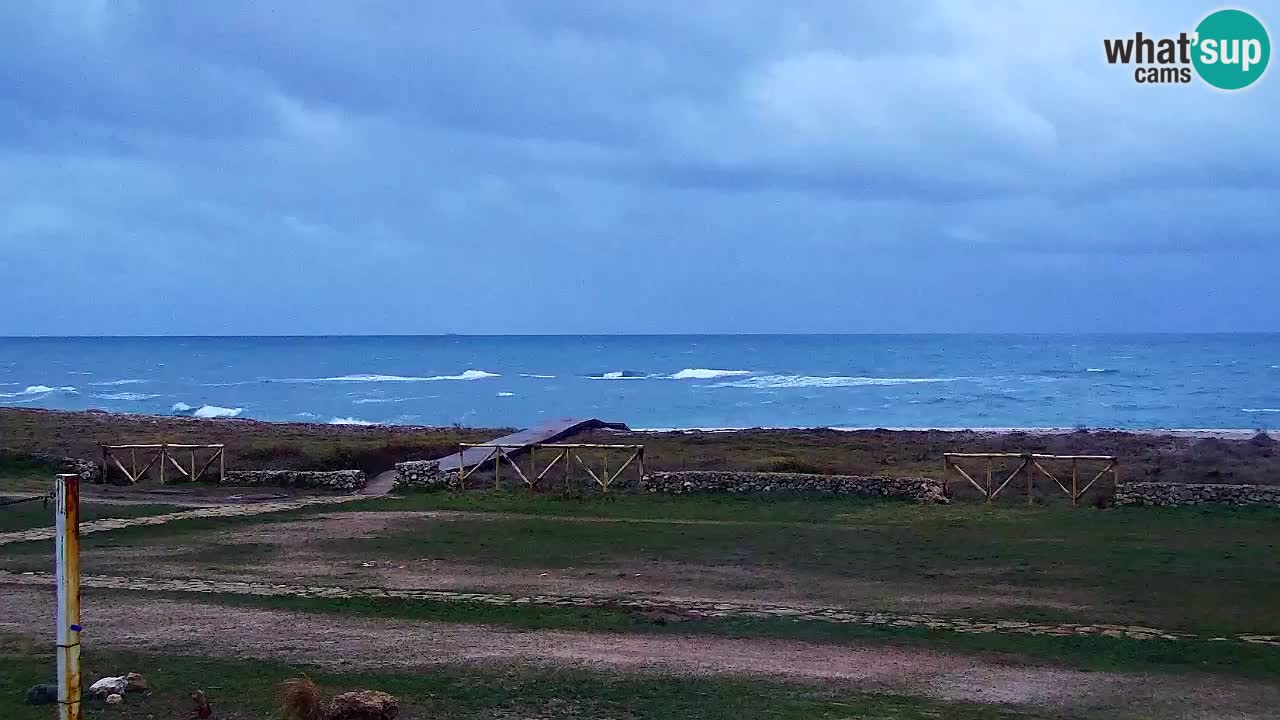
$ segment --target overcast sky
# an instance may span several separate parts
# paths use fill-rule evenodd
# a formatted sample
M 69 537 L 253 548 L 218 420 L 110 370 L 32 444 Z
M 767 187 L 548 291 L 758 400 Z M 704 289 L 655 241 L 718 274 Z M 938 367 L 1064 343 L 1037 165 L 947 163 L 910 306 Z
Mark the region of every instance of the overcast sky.
M 1247 90 L 1226 94 L 1203 85 L 1142 86 L 1129 69 L 1104 63 L 1102 38 L 1190 31 L 1217 2 L 735 2 L 731 1 L 183 2 L 16 0 L 0 10 L 0 334 L 169 334 L 1082 331 L 1280 330 L 1280 113 L 1277 69 Z

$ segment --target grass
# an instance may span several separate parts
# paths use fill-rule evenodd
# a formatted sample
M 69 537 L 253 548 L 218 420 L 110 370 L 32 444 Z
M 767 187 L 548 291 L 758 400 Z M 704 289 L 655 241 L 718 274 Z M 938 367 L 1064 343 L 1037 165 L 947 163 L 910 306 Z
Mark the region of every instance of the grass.
M 225 443 L 227 468 L 352 469 L 379 472 L 402 460 L 435 458 L 456 451 L 459 442 L 480 442 L 508 432 L 502 429 L 337 426 L 322 424 L 269 422 L 56 411 L 19 408 L 0 408 L 0 443 L 17 453 L 49 453 L 93 460 L 100 457 L 99 443 Z
M 1057 506 L 977 505 L 925 506 L 843 499 L 786 499 L 624 496 L 578 500 L 472 493 L 411 496 L 409 507 L 503 511 L 563 517 L 489 518 L 408 521 L 399 530 L 370 538 L 346 538 L 316 541 L 334 556 L 373 557 L 394 561 L 434 558 L 499 567 L 538 568 L 611 568 L 624 561 L 734 566 L 791 572 L 799 583 L 838 578 L 907 584 L 935 591 L 1025 592 L 1033 596 L 1064 592 L 1069 597 L 1089 596 L 1094 609 L 1043 611 L 1050 617 L 1141 623 L 1211 633 L 1277 630 L 1273 608 L 1280 604 L 1280 510 L 1256 508 L 1163 508 L 1098 510 Z M 639 520 L 664 518 L 713 521 L 704 523 L 596 522 L 572 520 L 577 515 Z
M 573 630 L 577 631 L 704 635 L 743 638 L 770 638 L 832 644 L 867 643 L 938 649 L 982 656 L 997 656 L 1003 661 L 1025 665 L 1049 664 L 1089 671 L 1207 672 L 1235 676 L 1280 679 L 1280 649 L 1268 646 L 1196 639 L 1174 641 L 1100 637 L 1060 637 L 994 633 L 970 634 L 934 629 L 801 621 L 782 618 L 685 619 L 674 623 L 620 608 L 584 608 L 451 602 L 381 598 L 348 599 L 202 594 L 197 598 L 222 604 L 316 613 L 504 626 L 530 630 Z M 173 593 L 172 597 L 191 599 L 191 594 Z
M 401 718 L 454 718 L 458 719 L 535 718 L 550 720 L 591 717 L 634 720 L 678 718 L 800 720 L 850 718 L 873 720 L 921 720 L 941 718 L 972 720 L 1063 717 L 1060 713 L 1039 714 L 990 705 L 939 702 L 880 693 L 874 694 L 756 680 L 611 674 L 572 670 L 486 670 L 440 667 L 413 673 L 336 673 L 310 666 L 272 661 L 148 654 L 94 650 L 84 653 L 84 675 L 90 678 L 133 671 L 145 674 L 154 691 L 148 696 L 131 695 L 123 705 L 112 707 L 90 700 L 85 717 L 134 720 L 188 717 L 190 691 L 203 688 L 219 720 L 242 720 L 279 717 L 273 710 L 275 684 L 304 673 L 321 686 L 322 696 L 351 689 L 368 688 L 389 692 L 401 700 Z M 20 703 L 30 685 L 50 680 L 54 664 L 51 652 L 12 636 L 0 636 L 0 715 L 9 720 L 48 720 L 50 707 L 31 707 Z
M 749 498 L 620 496 L 571 500 L 513 494 L 413 495 L 402 502 L 387 499 L 248 518 L 197 519 L 84 536 L 84 551 L 160 542 L 181 547 L 189 536 L 204 552 L 170 558 L 198 569 L 271 558 L 272 546 L 263 544 L 248 555 L 224 537 L 228 530 L 249 524 L 286 522 L 315 514 L 377 508 L 523 512 L 535 517 L 411 518 L 374 537 L 328 537 L 319 532 L 306 545 L 336 564 L 375 560 L 409 564 L 432 558 L 500 569 L 582 569 L 606 574 L 649 562 L 659 574 L 668 567 L 738 567 L 763 573 L 832 605 L 833 582 L 882 586 L 887 604 L 864 609 L 893 609 L 896 595 L 973 597 L 950 607 L 963 615 L 1150 625 L 1211 635 L 1277 631 L 1274 610 L 1280 603 L 1280 511 L 1269 509 L 1094 509 L 1047 506 L 953 504 L 946 507 L 832 498 Z M 0 549 L 11 569 L 49 552 L 48 543 L 23 543 Z M 1023 605 L 1012 609 L 984 602 L 1017 595 Z M 586 517 L 610 517 L 624 522 L 593 522 Z M 646 522 L 668 518 L 690 522 Z
M 730 433 L 698 432 L 626 433 L 600 431 L 573 436 L 573 442 L 644 444 L 647 470 L 779 470 L 872 475 L 939 476 L 942 452 L 1030 452 L 1117 455 L 1126 479 L 1184 482 L 1274 483 L 1280 475 L 1280 446 L 1263 433 L 1252 439 L 1229 440 L 1111 431 L 1081 431 L 1051 435 L 957 431 L 907 431 L 873 430 L 850 432 L 818 429 L 752 430 Z M 92 458 L 98 455 L 98 443 L 147 442 L 208 442 L 214 439 L 227 445 L 228 467 L 314 469 L 353 468 L 377 473 L 402 460 L 435 458 L 456 451 L 458 442 L 480 442 L 508 433 L 509 429 L 335 426 L 316 424 L 137 416 L 0 407 L 0 440 L 14 450 Z
M 5 532 L 35 528 L 52 527 L 54 523 L 52 500 L 47 507 L 41 501 L 34 501 L 0 507 L 0 532 Z M 162 514 L 187 509 L 168 505 L 129 505 L 83 502 L 80 507 L 82 523 L 105 518 L 129 518 Z

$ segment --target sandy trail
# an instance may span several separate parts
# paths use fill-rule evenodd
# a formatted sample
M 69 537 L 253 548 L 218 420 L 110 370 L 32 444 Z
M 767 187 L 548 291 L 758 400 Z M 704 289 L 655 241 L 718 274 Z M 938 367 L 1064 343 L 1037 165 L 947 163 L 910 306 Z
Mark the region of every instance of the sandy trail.
M 96 595 L 85 599 L 85 645 L 179 654 L 261 658 L 314 664 L 337 670 L 414 670 L 438 664 L 497 666 L 515 664 L 628 672 L 758 676 L 810 683 L 835 683 L 860 689 L 886 690 L 950 700 L 1024 704 L 1076 710 L 1112 710 L 1135 716 L 1188 719 L 1272 717 L 1280 702 L 1280 687 L 1205 676 L 1100 673 L 1004 664 L 985 659 L 914 649 L 859 645 L 824 645 L 790 641 L 681 636 L 653 636 L 563 631 L 522 631 L 483 626 L 320 615 L 121 595 Z M 49 590 L 9 587 L 0 597 L 0 631 L 31 636 L 33 627 L 42 641 L 53 598 Z M 171 628 L 183 628 L 181 640 L 174 637 Z

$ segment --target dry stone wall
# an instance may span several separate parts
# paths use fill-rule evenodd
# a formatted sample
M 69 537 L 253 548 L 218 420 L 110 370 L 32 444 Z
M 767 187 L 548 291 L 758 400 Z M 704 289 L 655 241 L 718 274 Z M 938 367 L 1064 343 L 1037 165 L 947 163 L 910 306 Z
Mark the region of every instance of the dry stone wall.
M 1196 505 L 1209 503 L 1239 505 L 1263 505 L 1280 506 L 1280 486 L 1215 484 L 1191 484 L 1160 482 L 1123 482 L 1116 485 L 1115 501 L 1117 505 L 1172 506 Z
M 718 471 L 674 471 L 650 473 L 642 480 L 641 489 L 651 493 L 679 494 L 688 493 L 747 493 L 806 492 L 898 498 L 923 503 L 946 503 L 943 481 L 937 479 L 921 477 L 889 477 L 760 472 Z
M 224 485 L 261 487 L 262 486 L 312 489 L 333 491 L 350 492 L 364 488 L 367 482 L 365 472 L 358 470 L 315 471 L 279 470 L 232 470 L 225 473 Z
M 403 462 L 395 465 L 396 476 L 394 486 L 395 490 L 442 490 L 448 488 L 457 477 L 457 473 L 452 471 L 441 471 L 438 460 L 424 460 Z
M 47 467 L 51 478 L 53 473 L 75 474 L 80 477 L 81 482 L 88 483 L 97 483 L 102 482 L 103 475 L 101 467 L 95 461 L 79 458 L 67 457 L 55 454 L 12 450 L 5 448 L 0 448 L 0 461 L 43 467 Z

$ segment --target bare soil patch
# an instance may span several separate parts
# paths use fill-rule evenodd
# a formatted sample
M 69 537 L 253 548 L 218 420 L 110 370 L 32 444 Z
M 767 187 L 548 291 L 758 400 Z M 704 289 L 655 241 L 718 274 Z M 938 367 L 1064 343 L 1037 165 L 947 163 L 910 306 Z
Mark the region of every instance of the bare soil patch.
M 483 626 L 324 616 L 131 596 L 89 595 L 84 603 L 85 651 L 100 647 L 181 654 L 263 658 L 309 663 L 336 670 L 408 670 L 450 665 L 570 667 L 628 672 L 771 677 L 810 683 L 833 683 L 865 689 L 900 691 L 943 699 L 1022 704 L 1078 710 L 1111 710 L 1143 717 L 1194 718 L 1266 718 L 1280 702 L 1280 689 L 1258 683 L 1207 677 L 1084 672 L 1045 667 L 1026 667 L 977 658 L 904 648 L 816 645 L 802 642 L 669 636 L 659 637 L 562 631 L 521 632 Z M 7 587 L 0 599 L 0 630 L 45 640 L 51 592 Z
M 996 583 L 961 591 L 937 587 L 937 583 L 874 580 L 863 577 L 812 576 L 785 568 L 661 561 L 621 556 L 605 565 L 509 567 L 431 556 L 390 560 L 366 553 L 340 551 L 343 544 L 401 533 L 409 526 L 430 534 L 433 524 L 477 520 L 495 523 L 521 516 L 451 512 L 336 512 L 295 520 L 237 526 L 232 533 L 212 530 L 149 541 L 144 548 L 107 546 L 82 550 L 82 566 L 87 574 L 184 578 L 193 577 L 270 582 L 309 582 L 354 587 L 487 591 L 520 594 L 550 594 L 619 597 L 634 595 L 674 600 L 713 600 L 807 606 L 842 606 L 913 612 L 947 613 L 977 608 L 995 611 L 1030 607 L 1088 611 L 1094 602 L 1088 593 L 1057 588 L 1034 592 Z M 34 569 L 26 559 L 20 562 L 0 561 L 10 569 Z M 615 522 L 597 518 L 569 518 L 568 522 Z

